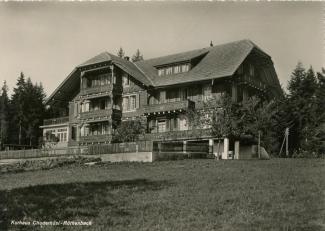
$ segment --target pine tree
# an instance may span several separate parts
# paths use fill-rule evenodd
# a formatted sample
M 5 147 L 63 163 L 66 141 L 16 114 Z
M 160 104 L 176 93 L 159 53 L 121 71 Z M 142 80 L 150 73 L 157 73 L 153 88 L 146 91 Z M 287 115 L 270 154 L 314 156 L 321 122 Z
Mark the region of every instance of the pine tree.
M 125 54 L 125 53 L 122 47 L 120 47 L 117 53 L 117 56 L 121 58 L 123 58 Z
M 315 73 L 311 67 L 306 71 L 299 62 L 292 74 L 288 87 L 289 93 L 286 100 L 286 104 L 283 109 L 289 117 L 290 131 L 289 141 L 291 152 L 300 153 L 305 153 L 304 155 L 310 154 L 313 152 L 317 151 L 317 128 L 320 122 L 320 117 L 318 113 L 319 109 L 317 102 L 318 82 Z
M 9 106 L 8 87 L 5 80 L 4 82 L 1 90 L 0 107 L 0 150 L 2 149 L 3 145 L 4 144 L 8 142 L 9 136 Z
M 138 48 L 136 52 L 133 56 L 132 59 L 133 63 L 134 62 L 145 60 L 143 58 L 143 56 L 139 50 Z
M 26 116 L 26 120 L 28 121 L 25 128 L 26 135 L 25 139 L 27 144 L 31 146 L 36 146 L 38 143 L 38 138 L 40 135 L 40 128 L 39 128 L 42 123 L 45 112 L 44 102 L 45 96 L 45 94 L 42 85 L 34 84 L 32 82 L 30 78 L 28 78 L 26 82 L 25 93 L 25 101 L 28 102 L 28 106 L 24 108 L 24 112 Z
M 24 109 L 26 106 L 25 94 L 26 84 L 25 77 L 23 72 L 21 72 L 16 84 L 16 86 L 13 91 L 13 94 L 11 100 L 11 121 L 12 135 L 11 139 L 12 143 L 17 143 L 20 145 L 22 144 L 24 135 L 24 127 L 27 122 L 26 113 L 25 115 Z

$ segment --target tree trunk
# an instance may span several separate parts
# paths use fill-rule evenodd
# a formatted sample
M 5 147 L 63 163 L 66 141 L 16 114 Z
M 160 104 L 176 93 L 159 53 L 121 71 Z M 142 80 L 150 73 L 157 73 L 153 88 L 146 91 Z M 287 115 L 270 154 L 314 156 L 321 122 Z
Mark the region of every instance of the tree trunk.
M 19 141 L 18 142 L 20 146 L 21 144 L 21 135 L 22 129 L 21 122 L 19 122 Z

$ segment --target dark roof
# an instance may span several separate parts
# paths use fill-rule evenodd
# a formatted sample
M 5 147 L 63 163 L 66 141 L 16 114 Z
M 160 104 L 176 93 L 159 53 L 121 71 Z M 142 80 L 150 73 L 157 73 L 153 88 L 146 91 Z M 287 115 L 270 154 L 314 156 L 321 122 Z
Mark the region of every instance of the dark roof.
M 233 75 L 240 65 L 253 50 L 257 51 L 266 57 L 271 58 L 267 54 L 262 51 L 259 47 L 249 40 L 241 40 L 225 44 L 189 51 L 161 57 L 140 61 L 134 63 L 127 60 L 111 54 L 107 52 L 104 52 L 96 56 L 77 66 L 67 78 L 60 85 L 52 94 L 47 101 L 48 102 L 63 92 L 67 92 L 68 95 L 70 91 L 72 91 L 71 87 L 65 86 L 73 83 L 77 83 L 80 76 L 80 68 L 89 65 L 107 62 L 111 62 L 147 86 L 162 87 L 177 84 L 193 82 L 221 78 Z M 179 63 L 193 60 L 194 59 L 200 59 L 200 61 L 190 70 L 188 72 L 162 76 L 158 76 L 158 72 L 156 67 L 167 65 L 173 63 Z M 280 86 L 273 66 L 271 73 L 275 86 L 276 85 Z M 66 90 L 60 92 L 60 89 Z
M 229 76 L 233 75 L 239 66 L 254 48 L 260 50 L 256 45 L 249 40 L 241 40 L 234 42 L 205 48 L 172 55 L 141 61 L 135 63 L 143 72 L 146 76 L 150 78 L 155 86 L 166 86 L 175 84 L 213 79 Z M 199 63 L 188 72 L 162 76 L 158 76 L 158 72 L 155 67 L 169 63 L 175 63 L 193 59 L 204 54 L 206 54 Z
M 102 53 L 90 59 L 83 63 L 78 66 L 79 68 L 82 67 L 94 64 L 106 62 L 110 62 L 110 61 L 129 74 L 142 83 L 146 85 L 152 85 L 152 84 L 151 80 L 144 75 L 133 63 L 123 58 L 116 56 L 105 51 L 105 52 Z

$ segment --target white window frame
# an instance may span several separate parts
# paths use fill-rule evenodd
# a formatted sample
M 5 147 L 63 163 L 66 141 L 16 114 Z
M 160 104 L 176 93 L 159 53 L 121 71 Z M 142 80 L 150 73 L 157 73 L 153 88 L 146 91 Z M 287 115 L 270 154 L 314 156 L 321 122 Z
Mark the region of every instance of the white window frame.
M 166 120 L 158 120 L 157 125 L 157 129 L 158 133 L 165 132 L 166 132 L 167 127 L 167 123 Z M 163 127 L 163 128 L 165 129 L 161 130 L 159 129 Z
M 171 66 L 166 68 L 166 73 L 164 74 L 168 75 L 172 75 L 173 73 L 173 67 Z
M 132 94 L 130 95 L 124 95 L 122 98 L 122 104 L 123 104 L 122 106 L 123 112 L 129 112 L 136 111 L 137 107 L 137 94 Z M 134 108 L 132 107 L 131 109 L 131 98 L 134 98 Z M 126 100 L 123 99 L 127 99 L 127 107 L 126 105 L 125 107 L 125 102 Z

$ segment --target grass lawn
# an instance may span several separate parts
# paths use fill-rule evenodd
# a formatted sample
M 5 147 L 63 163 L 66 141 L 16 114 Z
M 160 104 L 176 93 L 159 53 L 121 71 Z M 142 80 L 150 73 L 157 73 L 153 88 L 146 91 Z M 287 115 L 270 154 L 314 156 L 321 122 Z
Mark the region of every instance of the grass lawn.
M 267 161 L 232 161 L 198 160 L 166 161 L 151 163 L 137 163 L 107 164 L 99 166 L 91 166 L 63 167 L 50 170 L 5 174 L 0 175 L 0 230 L 188 230 L 325 230 L 325 160 L 313 159 L 275 159 Z M 10 225 L 11 220 L 40 221 L 92 221 L 92 226 L 28 226 Z

